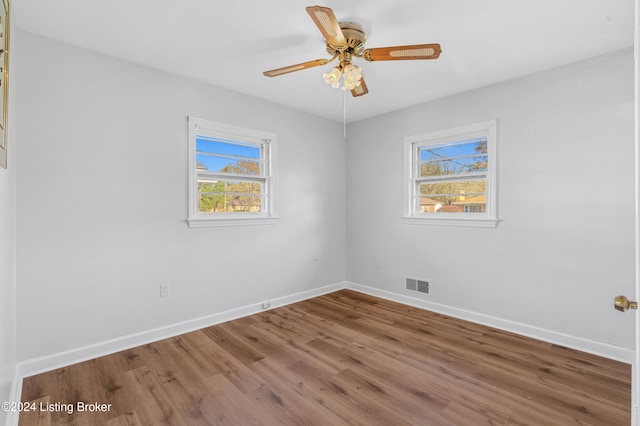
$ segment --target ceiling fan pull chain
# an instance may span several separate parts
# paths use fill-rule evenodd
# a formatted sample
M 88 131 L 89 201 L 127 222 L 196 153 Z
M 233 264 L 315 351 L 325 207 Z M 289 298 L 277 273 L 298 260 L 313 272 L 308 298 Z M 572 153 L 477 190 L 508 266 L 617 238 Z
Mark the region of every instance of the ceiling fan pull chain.
M 346 91 L 343 91 L 343 135 L 346 139 Z

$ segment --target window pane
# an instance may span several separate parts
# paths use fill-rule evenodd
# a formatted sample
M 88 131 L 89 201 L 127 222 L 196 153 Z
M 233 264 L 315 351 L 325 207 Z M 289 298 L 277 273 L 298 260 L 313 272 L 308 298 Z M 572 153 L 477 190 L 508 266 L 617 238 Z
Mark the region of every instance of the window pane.
M 258 159 L 260 158 L 260 153 L 261 145 L 251 143 L 209 138 L 202 136 L 196 136 L 196 151 L 214 153 Z
M 486 137 L 482 137 L 451 143 L 436 145 L 423 146 L 419 147 L 419 176 L 435 176 L 467 173 L 487 171 L 488 162 L 487 147 L 487 141 Z
M 419 193 L 417 205 L 417 211 L 423 213 L 427 212 L 470 213 L 484 213 L 486 210 L 486 180 L 457 181 L 419 184 Z
M 205 170 L 213 172 L 218 172 L 234 174 L 261 175 L 261 161 L 243 160 L 239 160 L 235 158 L 230 158 L 196 153 L 196 170 Z
M 217 172 L 237 174 L 241 174 L 258 175 L 262 174 L 262 146 L 258 144 L 253 144 L 201 137 L 199 135 L 196 139 L 196 169 Z
M 251 195 L 243 196 L 235 195 L 217 196 L 220 197 L 212 200 L 213 196 L 200 195 L 199 204 L 199 211 L 205 213 L 232 213 L 241 212 L 258 213 L 262 211 L 263 200 L 263 196 L 259 195 Z M 213 200 L 215 204 L 211 204 Z
M 263 211 L 264 197 L 263 182 L 233 181 L 222 181 L 224 180 L 212 181 L 200 180 L 198 183 L 198 190 L 199 212 L 259 212 Z

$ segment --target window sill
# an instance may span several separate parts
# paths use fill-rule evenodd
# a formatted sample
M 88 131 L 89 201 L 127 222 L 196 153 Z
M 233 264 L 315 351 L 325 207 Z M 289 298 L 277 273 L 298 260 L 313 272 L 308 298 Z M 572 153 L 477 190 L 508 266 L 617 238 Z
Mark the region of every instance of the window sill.
M 194 218 L 186 219 L 190 229 L 191 228 L 217 227 L 232 226 L 241 226 L 264 225 L 276 224 L 279 220 L 279 217 L 235 217 L 231 218 Z
M 403 217 L 403 221 L 405 224 L 420 225 L 430 225 L 449 226 L 472 227 L 492 228 L 496 228 L 499 220 L 498 219 L 480 218 L 458 218 L 446 217 L 448 218 L 422 217 L 410 216 L 408 217 Z

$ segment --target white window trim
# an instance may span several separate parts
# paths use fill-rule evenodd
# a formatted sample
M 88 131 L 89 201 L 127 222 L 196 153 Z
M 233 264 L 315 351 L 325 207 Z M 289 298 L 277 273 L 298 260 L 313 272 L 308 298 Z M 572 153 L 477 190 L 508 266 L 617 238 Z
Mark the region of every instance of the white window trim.
M 188 166 L 188 215 L 187 222 L 190 228 L 226 226 L 276 224 L 279 219 L 276 209 L 277 205 L 275 194 L 276 177 L 277 137 L 275 133 L 266 132 L 189 116 L 188 121 L 189 125 Z M 196 137 L 199 134 L 218 136 L 222 134 L 238 137 L 240 140 L 250 138 L 262 141 L 268 146 L 265 159 L 268 167 L 266 174 L 265 188 L 267 204 L 266 212 L 256 213 L 241 213 L 207 214 L 199 212 L 198 205 L 197 184 L 198 174 L 196 170 Z
M 404 169 L 405 173 L 404 208 L 403 222 L 409 224 L 455 226 L 495 228 L 499 221 L 497 215 L 497 167 L 496 162 L 497 154 L 496 150 L 497 142 L 497 120 L 492 120 L 418 135 L 404 137 Z M 438 213 L 437 217 L 432 214 L 417 212 L 414 207 L 415 199 L 413 192 L 415 187 L 414 176 L 414 151 L 417 145 L 445 143 L 449 140 L 453 141 L 476 135 L 487 135 L 488 158 L 487 181 L 487 199 L 486 212 L 481 214 L 477 213 Z

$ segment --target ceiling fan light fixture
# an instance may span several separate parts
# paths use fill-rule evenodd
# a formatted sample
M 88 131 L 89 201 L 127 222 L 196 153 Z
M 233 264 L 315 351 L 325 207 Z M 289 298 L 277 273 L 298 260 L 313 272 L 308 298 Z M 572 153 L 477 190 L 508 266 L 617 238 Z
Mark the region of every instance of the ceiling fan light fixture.
M 348 64 L 344 67 L 338 66 L 334 67 L 329 73 L 323 73 L 322 77 L 325 82 L 334 88 L 339 88 L 341 77 L 342 79 L 342 90 L 352 90 L 359 86 L 360 86 L 362 78 L 361 68 L 352 64 Z
M 328 73 L 324 73 L 322 77 L 326 83 L 330 85 L 334 88 L 338 88 L 340 83 L 341 72 L 339 68 L 335 67 Z
M 360 85 L 360 82 L 362 77 L 361 68 L 353 64 L 349 64 L 343 68 L 343 83 L 342 90 L 352 90 Z

